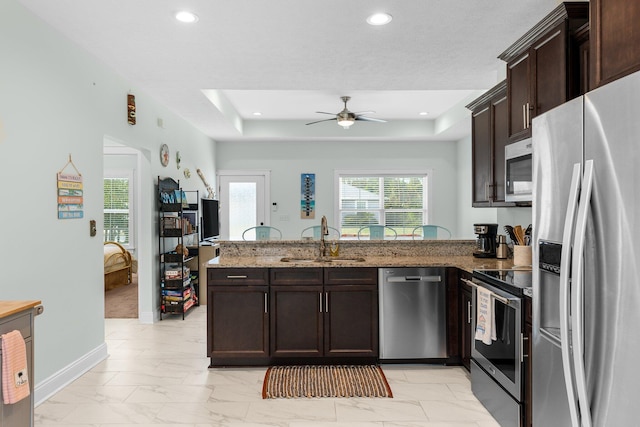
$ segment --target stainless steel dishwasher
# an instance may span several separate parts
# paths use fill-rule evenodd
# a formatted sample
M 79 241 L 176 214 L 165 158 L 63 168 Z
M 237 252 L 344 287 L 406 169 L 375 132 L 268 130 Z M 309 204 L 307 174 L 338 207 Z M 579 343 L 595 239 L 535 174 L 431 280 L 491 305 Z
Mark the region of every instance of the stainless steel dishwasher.
M 379 268 L 380 337 L 380 359 L 392 360 L 397 359 L 441 359 L 447 357 L 446 340 L 446 289 L 445 272 L 443 268 Z

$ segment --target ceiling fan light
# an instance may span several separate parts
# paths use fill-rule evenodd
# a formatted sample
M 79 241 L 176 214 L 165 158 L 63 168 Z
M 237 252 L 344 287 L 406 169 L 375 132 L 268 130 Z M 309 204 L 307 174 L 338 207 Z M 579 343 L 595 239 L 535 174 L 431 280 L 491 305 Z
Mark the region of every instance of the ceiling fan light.
M 194 23 L 198 21 L 198 16 L 191 12 L 182 10 L 184 11 L 180 11 L 175 14 L 175 18 L 179 21 L 185 23 Z
M 350 126 L 354 124 L 354 120 L 350 118 L 342 118 L 338 117 L 337 121 L 339 125 L 345 128 L 349 128 Z
M 384 25 L 388 24 L 392 20 L 392 16 L 390 14 L 384 13 L 376 13 L 369 16 L 366 21 L 371 25 L 377 26 Z

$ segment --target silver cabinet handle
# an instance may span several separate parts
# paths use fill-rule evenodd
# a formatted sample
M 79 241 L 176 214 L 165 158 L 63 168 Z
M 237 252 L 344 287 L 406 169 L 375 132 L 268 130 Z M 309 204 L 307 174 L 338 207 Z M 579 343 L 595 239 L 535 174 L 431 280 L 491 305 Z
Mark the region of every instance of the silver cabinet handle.
M 325 313 L 328 313 L 329 311 L 329 293 L 327 292 L 325 292 Z
M 245 275 L 227 275 L 227 279 L 247 279 L 247 276 Z
M 471 303 L 469 300 L 467 303 L 468 319 L 467 321 L 470 325 L 471 323 Z
M 527 129 L 530 128 L 531 124 L 531 109 L 530 104 L 531 103 L 527 102 L 526 107 L 526 127 Z
M 264 313 L 268 313 L 268 294 L 266 291 L 264 294 Z
M 319 312 L 322 313 L 323 311 L 322 294 L 322 292 L 320 292 L 319 295 Z
M 524 104 L 522 105 L 523 121 L 523 128 L 526 129 L 527 127 L 526 109 L 526 104 Z

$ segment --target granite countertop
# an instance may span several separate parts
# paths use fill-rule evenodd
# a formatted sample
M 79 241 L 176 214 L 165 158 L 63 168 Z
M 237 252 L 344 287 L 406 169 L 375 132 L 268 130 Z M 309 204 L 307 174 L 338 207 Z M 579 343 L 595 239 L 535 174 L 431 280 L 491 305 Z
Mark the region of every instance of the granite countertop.
M 476 258 L 471 255 L 461 256 L 392 256 L 378 256 L 362 257 L 365 261 L 350 260 L 345 257 L 341 261 L 326 262 L 301 260 L 286 262 L 281 261 L 282 256 L 227 256 L 223 255 L 208 262 L 208 268 L 276 268 L 293 267 L 300 268 L 323 267 L 427 267 L 435 266 L 456 267 L 471 273 L 475 269 L 512 269 L 513 263 L 511 259 L 502 260 L 487 258 Z
M 471 273 L 475 269 L 510 269 L 513 265 L 512 259 L 500 260 L 493 258 L 477 258 L 472 255 L 477 246 L 475 240 L 437 240 L 415 241 L 410 240 L 396 241 L 368 241 L 340 240 L 337 259 L 329 256 L 323 257 L 322 260 L 333 260 L 329 262 L 316 261 L 319 255 L 319 241 L 256 241 L 252 242 L 220 241 L 220 256 L 209 261 L 208 268 L 280 268 L 293 267 L 297 268 L 330 267 L 334 268 L 347 267 L 426 267 L 434 266 L 456 267 Z M 290 262 L 282 262 L 281 258 L 289 258 Z
M 4 318 L 25 310 L 31 309 L 36 306 L 41 304 L 41 301 L 37 300 L 28 300 L 20 301 L 22 300 L 12 301 L 0 300 L 0 318 Z

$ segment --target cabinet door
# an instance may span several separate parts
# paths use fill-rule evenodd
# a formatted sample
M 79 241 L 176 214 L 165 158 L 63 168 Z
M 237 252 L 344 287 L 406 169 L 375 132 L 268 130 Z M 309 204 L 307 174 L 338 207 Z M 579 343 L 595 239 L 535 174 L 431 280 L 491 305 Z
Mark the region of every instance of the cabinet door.
M 300 286 L 290 285 L 272 285 L 270 289 L 271 333 L 271 356 L 276 357 L 317 357 L 323 355 L 323 321 L 324 301 L 323 286 L 305 285 Z
M 512 141 L 517 141 L 525 138 L 531 135 L 529 126 L 530 124 L 531 90 L 530 84 L 531 80 L 530 75 L 530 58 L 529 51 L 525 53 L 511 62 L 507 65 L 507 94 L 509 106 L 509 136 Z
M 325 356 L 340 357 L 378 357 L 378 293 L 377 286 L 365 285 L 338 285 L 325 287 L 325 306 L 324 321 L 325 329 L 324 344 Z
M 268 359 L 269 353 L 269 339 L 268 286 L 208 286 L 208 297 L 207 350 L 213 365 L 217 359 L 231 358 Z
M 640 31 L 638 31 L 638 23 L 640 19 L 640 2 L 627 0 L 590 0 L 590 22 L 591 57 L 593 66 L 591 75 L 594 80 L 593 88 L 600 86 L 634 72 L 640 70 Z
M 492 174 L 493 184 L 492 190 L 493 207 L 497 204 L 504 205 L 505 203 L 505 146 L 510 143 L 508 132 L 508 103 L 506 95 L 492 101 L 493 144 L 493 164 Z M 510 202 L 509 206 L 513 205 Z
M 489 190 L 492 180 L 492 174 L 491 165 L 492 161 L 491 152 L 492 143 L 491 138 L 491 110 L 489 105 L 485 105 L 487 106 L 472 114 L 472 179 L 473 183 L 472 204 L 475 207 L 490 206 Z
M 566 23 L 562 22 L 545 37 L 531 47 L 531 60 L 533 83 L 533 103 L 534 107 L 531 111 L 531 118 L 541 114 L 565 102 L 568 98 L 567 80 L 568 80 L 566 39 Z

